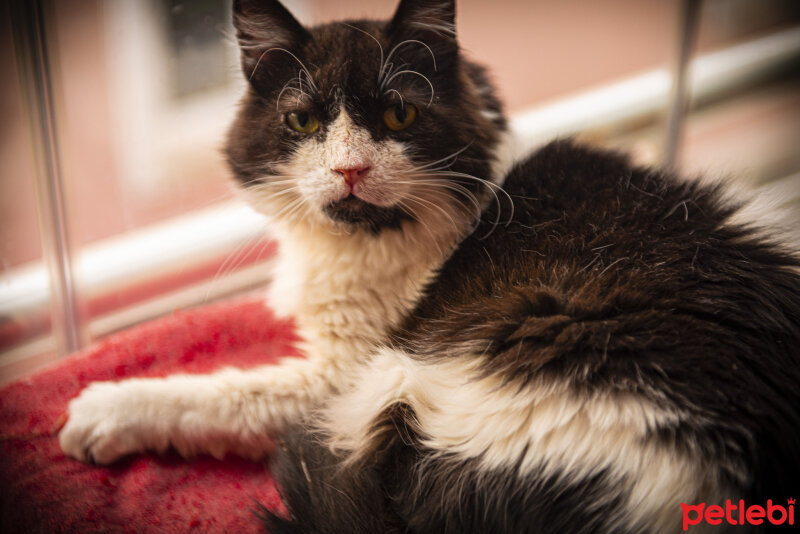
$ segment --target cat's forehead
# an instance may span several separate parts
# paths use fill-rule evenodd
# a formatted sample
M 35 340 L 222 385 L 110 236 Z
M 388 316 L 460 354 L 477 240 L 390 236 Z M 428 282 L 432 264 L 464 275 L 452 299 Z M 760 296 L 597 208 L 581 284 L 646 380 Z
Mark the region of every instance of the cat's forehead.
M 301 102 L 308 106 L 314 103 L 337 106 L 343 99 L 392 100 L 405 98 L 410 101 L 427 99 L 430 94 L 425 81 L 402 75 L 392 77 L 402 70 L 410 68 L 402 50 L 395 49 L 396 44 L 386 35 L 385 24 L 371 21 L 346 21 L 319 26 L 309 30 L 312 37 L 298 53 L 307 72 L 303 73 L 300 68 L 296 74 L 298 81 L 286 80 L 294 85 L 304 86 L 305 92 L 287 91 L 288 102 Z M 430 78 L 431 63 L 414 65 L 414 70 Z
M 390 44 L 390 40 L 385 31 L 383 23 L 372 21 L 342 21 L 315 26 L 309 29 L 311 37 L 308 41 L 304 51 L 308 59 L 316 62 L 321 66 L 334 66 L 349 63 L 357 70 L 361 67 L 379 66 L 381 59 L 381 51 L 386 49 Z

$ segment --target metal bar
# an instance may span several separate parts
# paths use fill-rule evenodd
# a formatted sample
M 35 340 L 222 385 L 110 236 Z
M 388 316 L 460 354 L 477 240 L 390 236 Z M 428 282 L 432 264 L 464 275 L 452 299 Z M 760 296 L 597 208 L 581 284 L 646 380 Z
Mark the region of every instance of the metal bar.
M 667 112 L 663 162 L 666 167 L 675 168 L 677 164 L 678 155 L 682 137 L 684 117 L 690 97 L 688 90 L 687 75 L 690 58 L 697 34 L 701 0 L 681 0 L 678 33 L 672 69 L 672 81 L 670 97 Z
M 52 328 L 58 342 L 58 354 L 64 355 L 78 350 L 83 344 L 84 339 L 78 299 L 73 274 L 62 187 L 57 137 L 56 119 L 53 102 L 51 70 L 48 54 L 42 0 L 14 0 L 9 4 L 13 29 L 15 52 L 24 102 L 33 145 L 36 170 L 36 184 L 37 205 L 44 256 L 48 267 L 51 294 Z

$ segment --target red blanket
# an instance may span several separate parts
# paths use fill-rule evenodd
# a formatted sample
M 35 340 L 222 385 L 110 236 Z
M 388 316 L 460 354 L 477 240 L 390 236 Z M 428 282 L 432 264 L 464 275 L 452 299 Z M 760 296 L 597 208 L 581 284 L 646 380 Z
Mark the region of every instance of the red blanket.
M 33 376 L 13 383 L 0 391 L 0 533 L 55 532 L 231 532 L 259 532 L 259 523 L 253 512 L 259 502 L 273 509 L 280 506 L 279 497 L 265 465 L 230 457 L 221 462 L 205 456 L 188 462 L 175 454 L 132 456 L 110 467 L 87 466 L 64 456 L 56 440 L 68 401 L 89 383 L 98 380 L 117 380 L 133 376 L 162 376 L 175 373 L 206 373 L 224 366 L 250 367 L 273 361 L 279 356 L 296 353 L 290 346 L 294 340 L 291 325 L 275 319 L 260 301 L 251 299 L 209 306 L 175 314 L 116 335 Z

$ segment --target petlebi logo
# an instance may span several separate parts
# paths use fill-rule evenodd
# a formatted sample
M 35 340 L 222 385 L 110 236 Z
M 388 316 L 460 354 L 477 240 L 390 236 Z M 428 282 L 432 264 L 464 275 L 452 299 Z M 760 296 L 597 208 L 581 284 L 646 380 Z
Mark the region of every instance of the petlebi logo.
M 704 522 L 710 525 L 719 525 L 725 523 L 731 525 L 760 525 L 764 524 L 781 525 L 795 525 L 794 497 L 786 500 L 786 506 L 768 499 L 766 506 L 758 505 L 747 505 L 744 500 L 740 500 L 736 503 L 726 499 L 724 507 L 716 504 L 707 506 L 703 503 L 693 505 L 681 503 L 683 522 L 683 530 L 688 531 L 690 526 L 698 525 Z

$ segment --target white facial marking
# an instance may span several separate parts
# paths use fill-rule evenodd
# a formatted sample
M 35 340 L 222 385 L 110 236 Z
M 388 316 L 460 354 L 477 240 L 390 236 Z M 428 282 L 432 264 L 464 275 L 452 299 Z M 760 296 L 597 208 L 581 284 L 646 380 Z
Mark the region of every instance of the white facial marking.
M 314 211 L 322 217 L 326 217 L 323 212 L 324 208 L 331 203 L 345 198 L 352 193 L 366 202 L 379 206 L 387 207 L 398 203 L 407 194 L 409 186 L 403 175 L 412 172 L 414 165 L 405 153 L 403 145 L 395 140 L 376 141 L 367 130 L 355 124 L 344 108 L 333 122 L 322 126 L 326 130 L 324 136 L 312 136 L 300 142 L 295 152 L 287 162 L 276 167 L 279 173 L 295 178 L 296 194 Z M 342 173 L 336 171 L 343 169 L 364 169 L 352 190 Z

